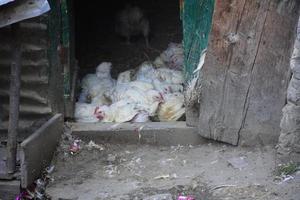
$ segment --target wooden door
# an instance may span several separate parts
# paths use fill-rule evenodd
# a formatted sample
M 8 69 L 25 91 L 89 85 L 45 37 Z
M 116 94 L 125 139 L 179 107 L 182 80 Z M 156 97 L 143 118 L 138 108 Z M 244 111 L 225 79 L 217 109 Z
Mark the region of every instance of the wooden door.
M 211 32 L 206 60 L 201 72 L 201 95 L 198 127 L 200 135 L 205 137 L 235 145 L 240 144 L 249 145 L 275 143 L 279 135 L 280 129 L 281 110 L 285 104 L 287 84 L 290 77 L 289 61 L 294 40 L 297 21 L 299 14 L 299 0 L 293 0 L 216 0 Z

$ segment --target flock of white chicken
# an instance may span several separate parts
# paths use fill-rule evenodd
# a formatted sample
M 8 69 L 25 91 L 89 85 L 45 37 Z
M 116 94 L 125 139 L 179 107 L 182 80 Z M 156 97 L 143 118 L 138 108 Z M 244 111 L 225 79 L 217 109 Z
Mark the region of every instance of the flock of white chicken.
M 138 68 L 125 71 L 119 74 L 117 80 L 112 79 L 110 72 L 111 72 L 112 63 L 108 62 L 104 62 L 98 65 L 94 74 L 88 74 L 82 79 L 81 84 L 82 90 L 78 101 L 75 108 L 75 119 L 79 122 L 146 122 L 151 120 L 160 121 L 177 121 L 185 114 L 183 88 L 184 81 L 183 68 L 183 51 L 182 44 L 170 43 L 166 50 L 152 62 L 147 61 L 141 64 Z

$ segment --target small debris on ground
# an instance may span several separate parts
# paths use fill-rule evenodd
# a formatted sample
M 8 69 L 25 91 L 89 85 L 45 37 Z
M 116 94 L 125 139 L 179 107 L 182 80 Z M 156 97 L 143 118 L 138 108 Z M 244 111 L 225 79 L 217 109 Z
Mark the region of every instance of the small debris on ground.
M 172 179 L 177 178 L 177 174 L 175 173 L 171 174 L 170 176 L 170 174 L 157 176 L 153 178 L 154 180 L 165 179 Z
M 101 151 L 105 150 L 104 149 L 104 146 L 97 144 L 93 141 L 91 140 L 86 146 L 88 149 L 89 150 L 95 149 Z
M 289 181 L 293 179 L 294 179 L 294 175 L 299 171 L 300 171 L 300 167 L 297 164 L 293 163 L 287 163 L 285 164 L 280 164 L 276 172 L 277 176 L 274 179 L 279 185 Z
M 241 170 L 246 167 L 247 167 L 248 164 L 246 160 L 246 157 L 242 156 L 240 157 L 234 157 L 227 160 L 227 161 L 229 164 L 230 165 L 234 168 Z
M 26 188 L 24 189 L 22 189 L 21 193 L 17 196 L 15 200 L 51 200 L 51 197 L 46 193 L 46 189 L 49 183 L 54 181 L 54 180 L 51 176 L 51 172 L 52 174 L 55 168 L 55 166 L 54 165 L 50 165 L 43 171 L 42 176 L 42 177 L 38 179 L 32 184 Z
M 189 195 L 185 196 L 187 195 L 179 195 L 177 199 L 178 200 L 197 200 L 195 198 Z
M 71 154 L 73 155 L 78 153 L 80 151 L 81 147 L 80 145 L 81 141 L 82 140 L 77 139 L 75 140 L 74 141 L 70 146 L 70 150 L 69 148 Z
M 107 161 L 110 163 L 112 163 L 116 161 L 116 156 L 111 154 L 109 154 L 107 158 Z
M 54 200 L 59 198 L 68 199 L 76 199 L 81 200 L 88 199 L 135 200 L 144 200 L 145 198 L 158 197 L 154 195 L 171 194 L 173 200 L 177 200 L 179 196 L 188 197 L 192 197 L 196 200 L 222 200 L 226 199 L 235 200 L 245 199 L 246 200 L 281 200 L 298 199 L 300 194 L 299 179 L 297 173 L 291 174 L 294 178 L 287 181 L 282 184 L 278 184 L 274 179 L 275 161 L 275 148 L 253 149 L 250 153 L 248 149 L 226 146 L 225 152 L 223 146 L 215 144 L 190 147 L 186 146 L 164 147 L 156 147 L 144 145 L 123 145 L 105 144 L 103 151 L 95 150 L 88 150 L 87 145 L 81 142 L 82 150 L 74 156 L 71 156 L 67 147 L 67 156 L 65 156 L 64 151 L 59 151 L 56 167 L 52 176 L 56 180 L 47 187 L 47 192 L 52 196 Z M 233 167 L 226 158 L 238 158 L 238 161 L 244 161 L 248 164 L 239 165 Z M 65 144 L 71 145 L 72 141 L 65 141 Z M 210 164 L 217 160 L 217 164 Z
M 166 194 L 160 194 L 149 196 L 143 199 L 144 200 L 173 200 L 172 195 L 168 193 Z

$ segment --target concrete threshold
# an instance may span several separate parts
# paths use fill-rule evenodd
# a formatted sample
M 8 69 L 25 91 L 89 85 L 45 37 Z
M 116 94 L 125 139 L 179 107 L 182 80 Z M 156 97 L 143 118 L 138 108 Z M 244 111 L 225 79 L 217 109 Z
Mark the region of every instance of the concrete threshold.
M 18 180 L 0 180 L 0 199 L 5 200 L 11 200 L 16 199 L 16 197 L 19 193 L 20 195 L 20 181 Z
M 138 123 L 75 123 L 67 122 L 66 125 L 72 130 L 72 135 L 85 141 L 89 141 L 92 140 L 99 143 L 104 142 L 108 143 L 133 144 L 144 144 L 165 146 L 186 145 L 196 145 L 200 144 L 205 143 L 206 140 L 197 134 L 197 129 L 194 127 L 190 127 L 186 126 L 186 122 L 160 122 Z

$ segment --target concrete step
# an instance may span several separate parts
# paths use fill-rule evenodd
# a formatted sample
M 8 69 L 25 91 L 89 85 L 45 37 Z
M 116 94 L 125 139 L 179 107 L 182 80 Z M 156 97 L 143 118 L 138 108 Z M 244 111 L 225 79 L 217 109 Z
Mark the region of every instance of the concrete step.
M 7 181 L 5 180 L 0 180 L 0 199 L 6 200 L 15 199 L 18 194 L 20 194 L 20 181 L 18 180 Z
M 144 144 L 165 146 L 188 145 L 196 145 L 201 144 L 206 142 L 206 140 L 197 134 L 197 128 L 191 127 L 186 126 L 186 122 L 160 122 L 138 123 L 79 123 L 67 122 L 66 125 L 70 127 L 73 135 L 74 136 L 88 142 L 88 141 L 92 140 L 96 142 L 118 143 L 137 144 Z

